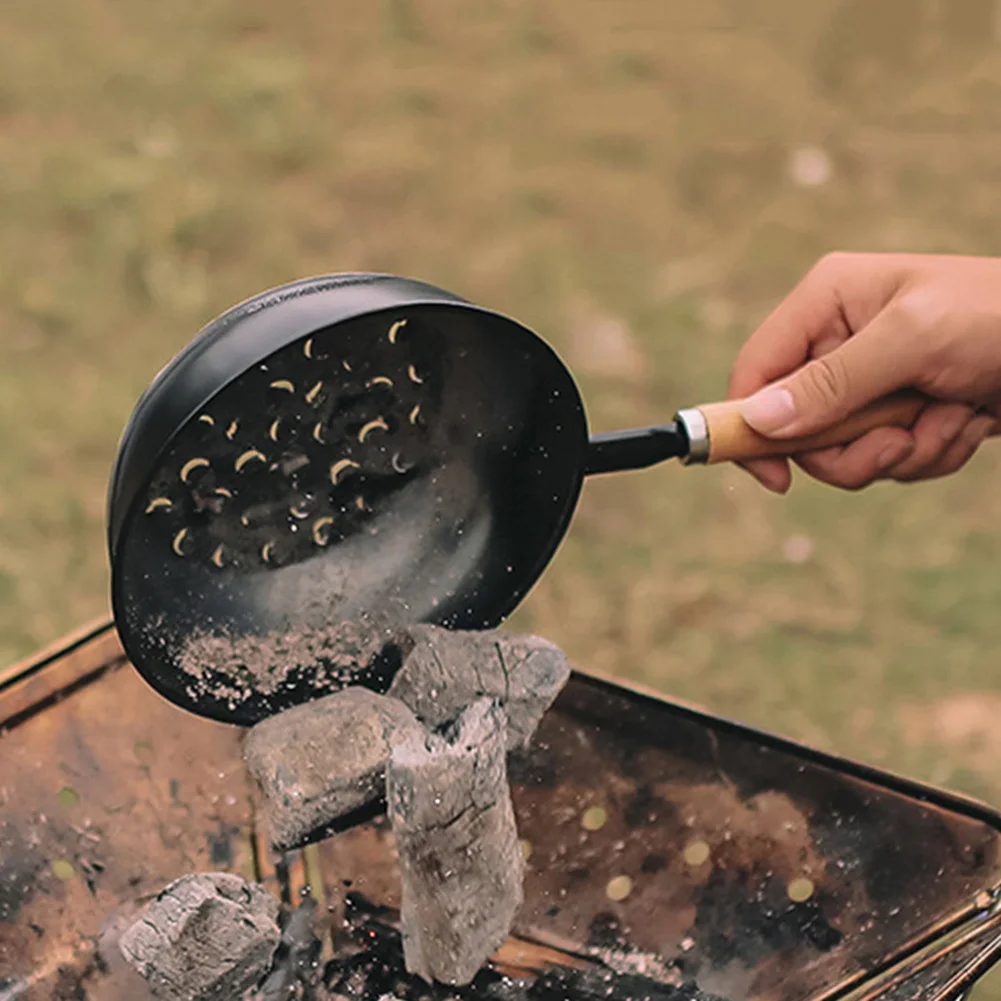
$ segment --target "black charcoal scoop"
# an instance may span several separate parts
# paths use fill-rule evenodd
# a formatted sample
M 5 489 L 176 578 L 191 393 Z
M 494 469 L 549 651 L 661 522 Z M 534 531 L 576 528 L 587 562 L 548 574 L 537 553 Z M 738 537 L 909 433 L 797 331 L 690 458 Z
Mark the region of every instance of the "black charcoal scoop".
M 377 656 L 392 629 L 419 621 L 465 630 L 495 627 L 517 606 L 548 564 L 566 531 L 586 473 L 645 467 L 670 457 L 704 463 L 777 452 L 741 422 L 734 403 L 684 410 L 668 425 L 590 437 L 581 396 L 567 368 L 544 341 L 521 324 L 430 285 L 390 275 L 352 274 L 304 280 L 263 293 L 217 318 L 165 367 L 138 402 L 121 441 L 110 485 L 108 527 L 114 618 L 129 658 L 154 688 L 185 709 L 245 726 L 293 705 L 353 683 L 383 688 L 393 668 Z M 912 421 L 922 401 L 895 401 L 864 419 L 868 426 Z M 849 440 L 865 429 L 857 422 L 824 443 Z M 805 446 L 795 442 L 780 447 L 788 455 Z

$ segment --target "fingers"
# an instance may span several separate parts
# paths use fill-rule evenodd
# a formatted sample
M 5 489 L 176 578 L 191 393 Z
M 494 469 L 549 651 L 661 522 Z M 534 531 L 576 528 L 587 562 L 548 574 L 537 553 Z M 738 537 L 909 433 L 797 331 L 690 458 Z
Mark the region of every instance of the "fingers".
M 897 474 L 896 470 L 891 472 L 890 478 L 903 482 L 910 482 L 940 478 L 957 472 L 970 461 L 984 440 L 997 432 L 996 420 L 991 415 L 979 415 L 972 418 L 965 426 L 958 436 L 937 459 L 920 470 L 904 475 Z
M 895 258 L 876 255 L 834 254 L 822 259 L 745 343 L 732 369 L 728 395 L 731 399 L 751 397 L 743 407 L 744 418 L 757 432 L 780 439 L 824 430 L 874 400 L 914 382 L 921 364 L 920 351 L 913 335 L 913 312 L 893 305 L 908 270 Z
M 771 315 L 743 347 L 732 370 L 728 390 L 728 399 L 751 396 L 775 378 L 799 367 L 806 359 L 821 357 L 841 345 L 848 335 L 834 296 L 825 299 L 827 306 L 817 303 L 830 291 L 818 265 Z M 791 465 L 787 459 L 778 457 L 738 463 L 767 489 L 778 494 L 786 494 L 792 483 Z
M 926 262 L 899 255 L 846 255 L 825 257 L 762 324 L 742 348 L 731 374 L 728 398 L 741 400 L 741 412 L 746 422 L 762 435 L 781 440 L 829 429 L 871 403 L 899 389 L 918 387 L 941 399 L 985 401 L 995 369 L 984 361 L 984 350 L 963 355 L 947 365 L 942 356 L 944 306 L 976 298 L 976 282 L 957 298 L 957 277 L 940 261 L 938 285 Z M 854 491 L 882 477 L 907 482 L 941 476 L 963 467 L 986 436 L 1001 433 L 1001 423 L 962 404 L 940 402 L 928 407 L 912 429 L 880 428 L 845 446 L 797 456 L 792 460 L 815 478 Z M 791 484 L 790 462 L 772 458 L 743 464 L 768 489 L 784 494 Z M 978 376 L 977 393 L 964 387 L 969 371 Z M 980 317 L 975 304 L 965 307 L 973 321 Z
M 831 427 L 871 402 L 914 383 L 922 359 L 919 352 L 909 342 L 909 332 L 892 306 L 878 315 L 868 326 L 822 357 L 816 358 L 779 382 L 747 399 L 741 408 L 744 419 L 760 433 L 776 438 L 785 438 L 814 433 Z
M 974 408 L 960 404 L 935 403 L 929 406 L 922 412 L 911 431 L 915 444 L 910 454 L 888 471 L 888 477 L 903 482 L 924 478 L 924 471 L 936 467 L 975 417 Z
M 829 353 L 872 322 L 891 301 L 913 266 L 899 255 L 835 253 L 823 257 L 749 338 L 739 353 L 731 373 L 728 398 L 733 399 L 748 396 L 795 371 L 810 359 Z
M 915 446 L 914 437 L 905 429 L 888 427 L 873 430 L 850 444 L 803 454 L 794 458 L 797 465 L 817 480 L 847 490 L 858 490 L 885 476 L 887 472 L 910 455 Z
M 827 352 L 847 340 L 851 333 L 844 320 L 836 291 L 832 272 L 837 270 L 828 263 L 822 262 L 813 268 L 790 294 L 764 321 L 742 347 L 731 372 L 727 398 L 734 399 L 749 396 L 765 386 L 799 368 L 811 357 L 824 352 L 815 350 L 821 343 Z
M 766 458 L 764 459 L 752 460 L 738 464 L 748 472 L 765 488 L 777 494 L 784 494 L 790 489 L 792 477 L 789 461 L 783 458 Z
M 910 432 L 895 428 L 878 428 L 846 446 L 822 450 L 797 456 L 794 460 L 804 471 L 821 482 L 847 490 L 859 490 L 878 480 L 889 479 L 899 482 L 911 482 L 934 479 L 954 473 L 967 464 L 983 441 L 999 432 L 999 422 L 990 414 L 976 414 L 969 408 L 961 405 L 943 404 L 929 407 Z

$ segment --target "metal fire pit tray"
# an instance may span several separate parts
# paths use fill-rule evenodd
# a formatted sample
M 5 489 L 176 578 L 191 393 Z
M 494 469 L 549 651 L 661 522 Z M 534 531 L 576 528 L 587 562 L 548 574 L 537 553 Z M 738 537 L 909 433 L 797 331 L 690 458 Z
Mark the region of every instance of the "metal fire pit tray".
M 677 1001 L 710 997 L 731 1001 L 946 1000 L 962 996 L 1001 955 L 1001 815 L 985 806 L 832 757 L 641 690 L 578 670 L 543 723 L 529 756 L 511 762 L 513 794 L 528 863 L 524 907 L 512 938 L 464 997 L 488 996 L 501 975 L 524 979 L 521 997 L 579 999 L 599 996 Z M 392 951 L 399 888 L 391 835 L 382 816 L 285 859 L 271 858 L 241 754 L 242 730 L 183 713 L 155 694 L 128 664 L 113 627 L 102 622 L 8 673 L 0 684 L 0 998 L 4 1001 L 145 1001 L 147 988 L 117 956 L 115 931 L 167 882 L 192 871 L 227 870 L 261 881 L 289 900 L 306 883 L 329 915 L 325 957 L 335 957 L 347 913 L 369 915 L 368 940 Z

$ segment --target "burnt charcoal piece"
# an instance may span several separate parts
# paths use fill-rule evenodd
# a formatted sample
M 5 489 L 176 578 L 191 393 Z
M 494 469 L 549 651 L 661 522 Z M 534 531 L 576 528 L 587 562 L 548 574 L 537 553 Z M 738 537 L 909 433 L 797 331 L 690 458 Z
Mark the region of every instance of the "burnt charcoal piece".
M 238 996 L 259 982 L 268 971 L 281 936 L 276 922 L 279 902 L 263 888 L 227 873 L 203 873 L 180 878 L 160 893 L 120 938 L 120 952 L 146 981 L 153 996 L 161 1001 L 210 1001 Z
M 325 835 L 336 821 L 380 799 L 384 792 L 385 770 L 393 742 L 406 738 L 423 739 L 424 731 L 408 708 L 399 702 L 363 688 L 351 688 L 290 709 L 262 721 L 250 730 L 243 749 L 248 769 L 261 788 L 265 799 L 269 837 L 272 847 L 279 852 L 291 850 Z
M 554 970 L 539 977 L 525 993 L 526 1001 L 566 1001 L 569 997 L 579 1001 L 726 1001 L 721 997 L 702 992 L 691 982 L 677 985 L 665 984 L 640 975 L 616 973 L 610 970 L 600 968 L 592 970 Z
M 38 886 L 37 874 L 45 865 L 42 854 L 37 847 L 6 819 L 0 819 L 0 923 L 14 923 L 22 906 L 31 900 Z
M 299 907 L 287 914 L 283 926 L 279 945 L 271 972 L 260 986 L 246 1001 L 311 1001 L 315 1000 L 320 976 L 319 959 L 323 944 L 316 934 L 315 927 L 317 904 L 315 899 L 305 894 Z
M 331 1001 L 385 1001 L 387 995 L 405 1001 L 597 1001 L 723 1001 L 727 999 L 700 991 L 692 981 L 665 983 L 640 974 L 618 973 L 599 962 L 585 968 L 555 966 L 527 979 L 512 979 L 487 966 L 480 971 L 469 986 L 429 985 L 404 969 L 400 936 L 387 912 L 359 894 L 353 893 L 347 896 L 346 927 L 358 950 L 330 961 L 324 970 L 323 983 L 328 993 L 320 996 Z
M 523 863 L 506 773 L 506 723 L 503 709 L 491 699 L 479 699 L 441 736 L 430 734 L 396 744 L 387 771 L 388 810 L 399 853 L 402 882 L 401 922 L 407 970 L 431 981 L 461 986 L 470 983 L 492 953 L 506 940 L 523 899 Z
M 463 709 L 477 698 L 488 697 L 498 701 L 507 714 L 508 750 L 526 749 L 543 715 L 569 680 L 571 666 L 565 654 L 552 643 L 535 636 L 495 631 L 453 631 L 419 624 L 398 633 L 393 642 L 401 651 L 404 661 L 387 693 L 408 705 L 427 727 L 436 728 L 456 718 Z

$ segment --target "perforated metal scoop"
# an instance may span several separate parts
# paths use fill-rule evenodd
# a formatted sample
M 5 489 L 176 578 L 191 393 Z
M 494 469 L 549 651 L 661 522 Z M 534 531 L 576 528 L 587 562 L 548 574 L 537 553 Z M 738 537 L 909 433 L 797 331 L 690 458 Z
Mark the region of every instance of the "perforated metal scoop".
M 587 443 L 582 406 L 574 384 L 548 346 L 523 327 L 430 286 L 393 277 L 359 275 L 306 281 L 261 295 L 217 319 L 163 370 L 139 402 L 123 437 L 111 485 L 109 531 L 116 622 L 133 663 L 160 692 L 189 710 L 244 724 L 343 684 L 372 680 L 385 664 L 359 674 L 354 665 L 371 661 L 387 630 L 401 623 L 427 621 L 467 628 L 495 625 L 515 606 L 551 557 L 577 497 Z
M 227 385 L 179 430 L 152 475 L 143 512 L 155 537 L 176 557 L 236 571 L 279 570 L 311 559 L 359 533 L 388 497 L 405 491 L 435 445 L 435 431 L 441 431 L 442 363 L 433 350 L 434 337 L 417 318 L 354 325 L 352 329 L 325 330 L 290 345 Z
M 645 466 L 672 457 L 705 462 L 777 451 L 742 423 L 733 403 L 683 411 L 672 424 L 589 438 L 582 401 L 570 373 L 549 346 L 526 327 L 429 285 L 392 276 L 345 275 L 301 281 L 257 296 L 212 322 L 162 371 L 138 403 L 121 442 L 108 503 L 114 615 L 132 662 L 165 697 L 203 715 L 244 724 L 349 683 L 380 685 L 394 668 L 378 658 L 388 632 L 399 625 L 426 621 L 461 629 L 495 627 L 514 609 L 545 568 L 565 533 L 586 473 Z M 923 404 L 914 400 L 892 401 L 816 444 L 843 441 L 878 423 L 909 423 Z M 812 442 L 791 442 L 780 450 L 792 453 Z

